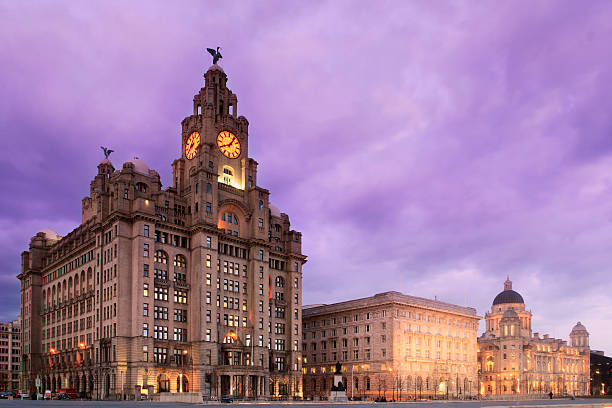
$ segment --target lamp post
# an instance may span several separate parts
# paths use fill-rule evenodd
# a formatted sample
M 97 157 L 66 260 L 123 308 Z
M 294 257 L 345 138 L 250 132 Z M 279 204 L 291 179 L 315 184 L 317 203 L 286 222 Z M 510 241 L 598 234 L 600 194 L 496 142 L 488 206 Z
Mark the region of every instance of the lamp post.
M 393 368 L 391 367 L 389 367 L 388 371 L 390 375 L 390 382 L 392 389 L 392 399 L 394 399 L 395 393 L 395 388 L 393 384 Z

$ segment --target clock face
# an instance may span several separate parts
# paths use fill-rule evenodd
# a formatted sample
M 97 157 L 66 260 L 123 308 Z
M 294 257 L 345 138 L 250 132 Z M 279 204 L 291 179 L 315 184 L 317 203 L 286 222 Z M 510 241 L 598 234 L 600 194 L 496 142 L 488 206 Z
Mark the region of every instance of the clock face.
M 197 153 L 198 148 L 200 143 L 200 134 L 197 132 L 193 132 L 189 137 L 186 142 L 185 147 L 185 155 L 187 159 L 193 159 Z
M 241 152 L 241 148 L 240 143 L 237 137 L 232 133 L 228 131 L 223 131 L 218 134 L 217 140 L 217 144 L 221 152 L 227 157 L 231 159 L 237 158 Z

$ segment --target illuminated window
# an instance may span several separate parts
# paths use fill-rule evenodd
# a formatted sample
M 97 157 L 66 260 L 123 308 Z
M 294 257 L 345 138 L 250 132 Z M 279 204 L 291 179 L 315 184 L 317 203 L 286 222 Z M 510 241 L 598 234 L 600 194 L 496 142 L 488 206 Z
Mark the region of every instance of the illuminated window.
M 173 263 L 174 263 L 174 266 L 184 268 L 186 267 L 186 259 L 183 255 L 179 254 L 180 255 L 176 255 L 176 256 Z
M 229 166 L 224 166 L 223 169 L 223 175 L 222 179 L 223 183 L 231 185 L 233 181 L 233 177 L 234 171 L 232 170 L 234 169 Z
M 167 253 L 161 250 L 157 250 L 155 253 L 155 262 L 166 264 L 168 263 L 168 257 Z

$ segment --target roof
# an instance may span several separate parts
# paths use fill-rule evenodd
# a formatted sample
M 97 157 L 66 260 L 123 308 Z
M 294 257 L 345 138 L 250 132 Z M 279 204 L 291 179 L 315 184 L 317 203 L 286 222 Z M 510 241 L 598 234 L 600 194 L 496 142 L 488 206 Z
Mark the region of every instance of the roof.
M 505 304 L 515 304 L 517 303 L 524 304 L 524 301 L 522 297 L 519 293 L 515 291 L 510 289 L 511 290 L 505 290 L 499 293 L 495 298 L 492 305 Z
M 353 309 L 358 309 L 392 303 L 396 303 L 459 314 L 480 319 L 477 315 L 475 308 L 465 307 L 443 302 L 414 296 L 406 295 L 396 291 L 391 291 L 364 298 L 357 299 L 325 305 L 314 305 L 308 308 L 303 308 L 303 318 L 331 313 L 335 313 Z
M 149 175 L 149 168 L 147 164 L 143 161 L 137 157 L 135 157 L 123 163 L 129 163 L 133 164 L 134 168 L 134 171 L 145 175 Z

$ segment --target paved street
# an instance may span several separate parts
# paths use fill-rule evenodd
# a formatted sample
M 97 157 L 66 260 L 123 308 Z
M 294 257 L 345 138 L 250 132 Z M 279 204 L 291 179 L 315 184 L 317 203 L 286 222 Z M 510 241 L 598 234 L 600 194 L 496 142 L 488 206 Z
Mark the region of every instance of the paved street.
M 594 399 L 579 399 L 573 401 L 567 400 L 496 401 L 436 402 L 423 401 L 415 402 L 387 403 L 359 402 L 344 404 L 331 404 L 322 402 L 290 403 L 263 402 L 259 403 L 207 404 L 208 407 L 221 406 L 228 407 L 234 405 L 247 405 L 271 407 L 285 407 L 289 405 L 299 407 L 310 407 L 314 406 L 322 408 L 331 407 L 336 408 L 340 407 L 379 406 L 385 407 L 412 406 L 423 406 L 437 408 L 481 408 L 490 407 L 513 407 L 520 406 L 527 407 L 546 406 L 550 408 L 561 406 L 569 406 L 574 405 L 586 408 L 595 405 L 605 408 L 612 408 L 612 400 Z M 106 408 L 115 407 L 162 408 L 193 407 L 194 404 L 149 402 L 143 402 L 81 401 L 40 401 L 0 400 L 0 408 L 27 407 L 36 407 L 43 406 L 51 408 L 78 407 L 95 407 Z

